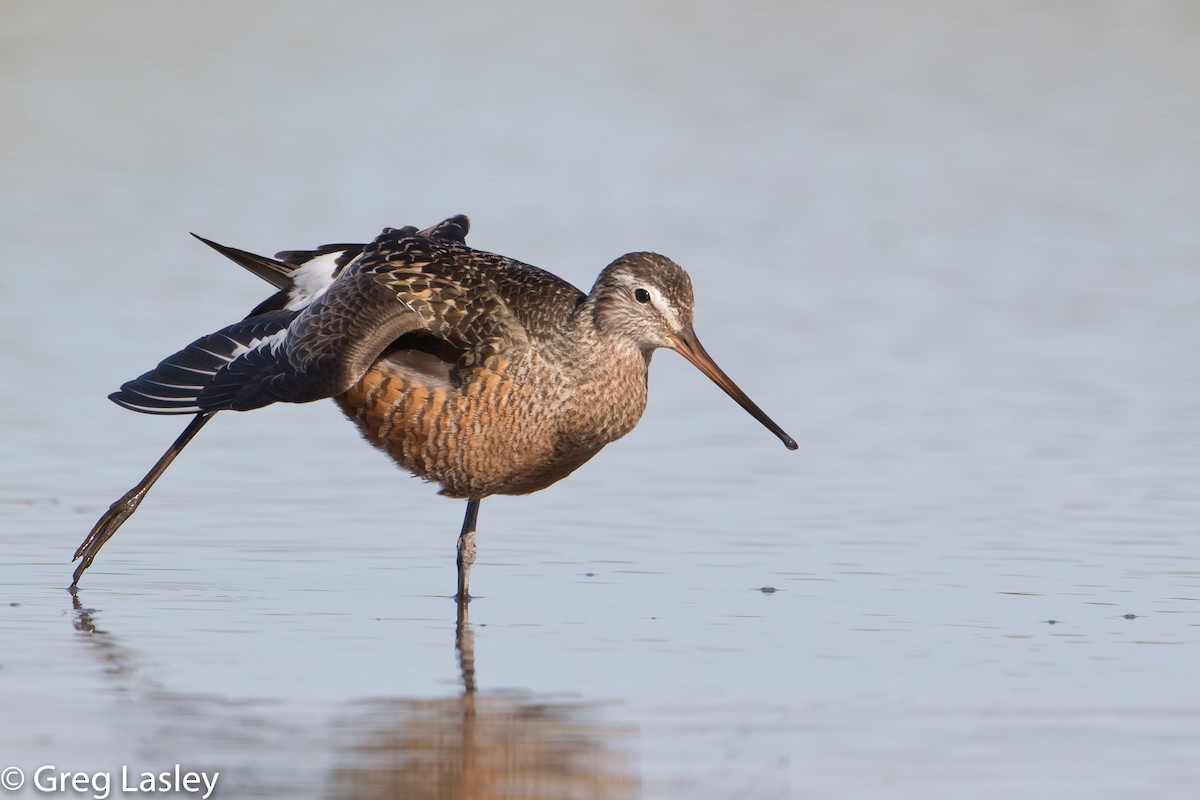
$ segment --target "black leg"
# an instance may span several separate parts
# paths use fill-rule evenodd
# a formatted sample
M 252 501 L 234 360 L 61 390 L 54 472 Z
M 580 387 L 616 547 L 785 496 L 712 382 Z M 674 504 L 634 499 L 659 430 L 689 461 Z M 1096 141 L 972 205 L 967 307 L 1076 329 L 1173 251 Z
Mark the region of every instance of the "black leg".
M 462 528 L 457 544 L 458 591 L 455 597 L 459 604 L 468 603 L 471 599 L 469 592 L 469 572 L 477 556 L 476 529 L 480 500 L 472 498 L 468 500 L 468 504 Z
M 140 482 L 110 506 L 109 510 L 100 518 L 76 552 L 72 560 L 83 559 L 74 572 L 71 590 L 75 590 L 81 577 L 104 545 L 134 512 L 150 489 L 178 455 L 202 427 L 216 412 L 199 412 L 175 441 Z

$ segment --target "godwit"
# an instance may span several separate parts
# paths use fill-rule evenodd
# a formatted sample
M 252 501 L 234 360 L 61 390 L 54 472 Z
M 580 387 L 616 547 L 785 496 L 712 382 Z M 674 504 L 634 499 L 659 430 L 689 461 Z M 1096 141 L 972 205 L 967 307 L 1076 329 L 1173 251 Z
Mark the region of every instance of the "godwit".
M 75 553 L 73 589 L 106 541 L 134 511 L 171 462 L 217 410 L 251 410 L 277 402 L 308 402 L 332 397 L 370 443 L 389 454 L 402 467 L 441 486 L 441 494 L 469 501 L 458 541 L 458 600 L 469 601 L 469 573 L 477 552 L 475 532 L 480 500 L 495 494 L 529 494 L 562 479 L 635 426 L 647 403 L 647 368 L 655 349 L 670 348 L 684 356 L 794 451 L 797 443 L 762 412 L 709 357 L 693 331 L 693 292 L 688 274 L 671 260 L 651 252 L 628 253 L 606 266 L 587 295 L 545 270 L 466 246 L 468 218 L 457 215 L 427 230 L 387 228 L 372 243 L 326 245 L 312 251 L 284 251 L 271 259 L 197 238 L 279 288 L 240 322 L 197 340 L 110 396 L 115 403 L 146 414 L 194 414 L 193 420 L 140 483 L 110 506 Z

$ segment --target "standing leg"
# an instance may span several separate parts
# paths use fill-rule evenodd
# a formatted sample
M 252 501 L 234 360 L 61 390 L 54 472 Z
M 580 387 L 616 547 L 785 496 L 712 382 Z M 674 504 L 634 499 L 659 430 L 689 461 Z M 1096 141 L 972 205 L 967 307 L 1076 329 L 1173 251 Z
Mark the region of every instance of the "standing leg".
M 217 412 L 198 412 L 191 422 L 140 482 L 110 506 L 109 510 L 100 518 L 76 552 L 72 560 L 83 558 L 74 573 L 70 590 L 74 591 L 85 570 L 89 567 L 102 547 L 134 512 L 150 489 L 177 456 L 210 418 Z
M 475 561 L 477 553 L 476 534 L 476 527 L 480 500 L 473 498 L 468 500 L 468 504 L 463 524 L 457 544 L 458 591 L 455 597 L 459 604 L 468 603 L 471 599 L 468 589 L 470 568 Z

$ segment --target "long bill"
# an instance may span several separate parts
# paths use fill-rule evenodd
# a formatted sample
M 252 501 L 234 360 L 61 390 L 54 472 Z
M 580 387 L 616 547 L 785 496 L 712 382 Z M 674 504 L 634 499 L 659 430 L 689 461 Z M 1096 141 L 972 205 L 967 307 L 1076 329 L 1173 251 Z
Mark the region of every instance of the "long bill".
M 690 323 L 671 337 L 674 349 L 706 375 L 757 420 L 780 439 L 789 450 L 795 450 L 799 447 L 796 442 L 764 413 L 717 365 L 701 345 Z

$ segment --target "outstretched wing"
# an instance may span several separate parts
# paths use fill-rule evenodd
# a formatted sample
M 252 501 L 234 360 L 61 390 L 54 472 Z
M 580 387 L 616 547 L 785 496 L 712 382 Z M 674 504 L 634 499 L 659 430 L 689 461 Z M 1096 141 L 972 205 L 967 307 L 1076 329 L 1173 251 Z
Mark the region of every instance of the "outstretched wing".
M 481 254 L 461 244 L 467 229 L 466 217 L 452 218 L 424 232 L 388 228 L 300 309 L 290 302 L 260 312 L 197 341 L 162 362 L 156 369 L 124 385 L 111 399 L 125 407 L 148 413 L 172 414 L 224 410 L 250 410 L 275 402 L 307 402 L 338 395 L 354 385 L 387 348 L 408 333 L 421 332 L 447 343 L 466 368 L 529 346 L 524 330 L 495 293 L 491 270 L 497 267 L 497 257 Z M 280 254 L 280 264 L 300 259 L 292 252 Z
M 350 243 L 325 244 L 311 250 L 293 250 L 280 252 L 271 258 L 221 244 L 193 233 L 193 237 L 279 289 L 277 293 L 261 303 L 248 314 L 247 318 L 280 309 L 302 310 L 325 291 L 349 264 L 361 255 L 367 245 Z M 456 215 L 420 231 L 414 225 L 396 229 L 387 228 L 383 232 L 407 236 L 420 236 L 463 245 L 470 226 L 469 219 L 464 215 Z
M 247 319 L 197 340 L 184 349 L 162 361 L 156 368 L 125 384 L 108 398 L 123 407 L 144 413 L 163 414 L 189 414 L 207 410 L 200 402 L 200 396 L 222 371 L 262 345 L 269 348 L 275 345 L 299 312 L 275 311 Z

